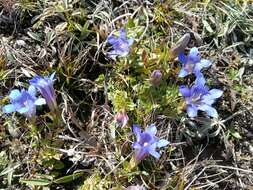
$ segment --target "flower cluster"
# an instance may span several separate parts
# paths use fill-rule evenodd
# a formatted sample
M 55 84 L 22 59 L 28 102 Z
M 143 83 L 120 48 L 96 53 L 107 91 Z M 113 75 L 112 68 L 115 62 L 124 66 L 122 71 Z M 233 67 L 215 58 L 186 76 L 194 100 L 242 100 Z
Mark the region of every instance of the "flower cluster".
M 179 91 L 184 98 L 187 106 L 187 113 L 189 117 L 196 117 L 197 115 L 197 111 L 200 110 L 206 112 L 208 116 L 216 118 L 218 117 L 218 114 L 216 110 L 212 106 L 216 99 L 220 97 L 223 93 L 223 91 L 216 89 L 209 90 L 207 86 L 205 84 L 206 82 L 201 70 L 210 66 L 212 62 L 206 59 L 201 59 L 198 49 L 195 47 L 190 50 L 190 51 L 187 57 L 183 52 L 179 54 L 178 58 L 179 60 L 182 64 L 182 68 L 179 73 L 179 77 L 184 77 L 192 73 L 197 77 L 193 86 L 189 88 L 183 85 L 179 87 Z
M 211 107 L 215 102 L 223 93 L 223 91 L 216 89 L 209 89 L 206 85 L 206 81 L 204 76 L 202 70 L 209 67 L 212 63 L 210 60 L 201 58 L 198 48 L 194 47 L 190 49 L 188 56 L 184 53 L 177 50 L 178 60 L 181 62 L 182 66 L 181 70 L 179 72 L 178 77 L 183 78 L 189 75 L 193 74 L 196 78 L 194 84 L 190 87 L 183 85 L 179 87 L 179 91 L 183 97 L 186 103 L 188 116 L 192 118 L 197 116 L 199 110 L 207 113 L 207 115 L 214 118 L 218 118 L 218 114 L 215 108 Z M 156 151 L 160 148 L 168 145 L 170 143 L 168 141 L 163 139 L 161 141 L 156 135 L 157 130 L 155 124 L 150 124 L 152 125 L 147 126 L 143 133 L 138 125 L 133 125 L 133 131 L 136 137 L 136 142 L 132 146 L 135 151 L 135 160 L 138 161 L 142 160 L 150 155 L 158 159 L 161 155 Z M 127 38 L 126 32 L 124 29 L 120 29 L 119 33 L 119 37 L 113 36 L 115 35 L 111 35 L 106 39 L 112 46 L 112 50 L 108 54 L 109 57 L 115 59 L 117 56 L 124 57 L 128 55 L 130 51 L 130 46 L 133 44 L 134 40 L 133 38 Z M 163 79 L 162 71 L 155 69 L 151 74 L 149 80 L 153 86 L 158 87 Z M 126 112 L 118 112 L 115 116 L 115 120 L 123 126 L 127 126 L 126 125 L 129 119 Z M 189 34 L 187 40 L 189 43 Z M 187 43 L 185 41 L 184 45 L 185 47 Z
M 10 102 L 11 104 L 6 105 L 2 108 L 4 113 L 8 113 L 17 112 L 24 115 L 29 119 L 31 119 L 35 117 L 36 113 L 36 106 L 39 105 L 47 104 L 49 107 L 51 111 L 53 111 L 57 108 L 55 92 L 53 87 L 54 73 L 49 77 L 44 77 L 36 76 L 31 80 L 30 81 L 30 85 L 28 89 L 29 90 L 21 89 L 22 90 L 15 89 L 11 91 L 9 96 Z M 37 98 L 36 95 L 36 88 L 38 89 L 43 97 L 44 98 Z
M 135 160 L 138 161 L 142 160 L 148 156 L 149 155 L 151 155 L 158 159 L 161 155 L 156 150 L 160 148 L 168 145 L 169 143 L 168 141 L 163 139 L 159 141 L 159 138 L 155 136 L 157 131 L 156 127 L 154 124 L 150 124 L 152 125 L 147 126 L 146 130 L 143 133 L 138 125 L 133 125 L 133 131 L 136 136 L 136 141 L 132 146 L 135 150 Z M 120 29 L 119 33 L 119 37 L 113 36 L 115 35 L 110 35 L 107 39 L 108 42 L 112 45 L 112 49 L 111 51 L 107 53 L 109 57 L 114 59 L 118 56 L 120 57 L 124 57 L 128 55 L 130 51 L 130 47 L 134 42 L 134 38 L 127 38 L 126 32 L 124 29 Z M 153 86 L 159 86 L 160 83 L 162 79 L 162 72 L 159 70 L 155 70 L 151 73 L 150 77 L 150 81 Z M 129 119 L 127 113 L 124 111 L 120 111 L 115 115 L 115 119 L 122 127 L 126 126 L 127 123 Z

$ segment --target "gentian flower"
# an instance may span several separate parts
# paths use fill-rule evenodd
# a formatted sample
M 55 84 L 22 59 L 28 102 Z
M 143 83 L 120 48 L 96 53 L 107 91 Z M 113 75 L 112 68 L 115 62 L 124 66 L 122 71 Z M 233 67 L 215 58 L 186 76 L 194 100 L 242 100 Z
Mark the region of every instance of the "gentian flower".
M 178 56 L 179 61 L 182 63 L 182 68 L 180 71 L 178 76 L 180 77 L 184 77 L 188 75 L 194 73 L 197 78 L 200 77 L 202 78 L 198 79 L 204 81 L 204 78 L 201 72 L 201 69 L 209 67 L 211 65 L 211 61 L 210 61 L 206 59 L 201 59 L 198 49 L 196 47 L 192 47 L 190 51 L 187 57 L 182 51 Z
M 189 117 L 196 117 L 197 115 L 197 111 L 200 110 L 205 112 L 211 117 L 217 118 L 218 114 L 215 108 L 212 107 L 212 105 L 218 97 L 219 98 L 223 94 L 222 90 L 215 89 L 209 90 L 208 87 L 202 84 L 195 83 L 191 88 L 189 88 L 183 85 L 179 87 L 179 90 L 186 102 L 187 108 L 187 113 Z
M 141 130 L 139 126 L 137 125 L 133 125 L 133 131 L 136 136 L 136 141 L 132 146 L 135 150 L 135 159 L 138 161 L 142 160 L 150 154 L 151 155 L 158 159 L 160 156 L 160 154 L 155 150 L 158 148 L 160 148 L 168 145 L 169 143 L 168 141 L 163 139 L 161 140 L 157 139 L 159 138 L 155 136 L 157 131 L 156 125 L 152 124 L 148 126 L 144 132 L 141 132 Z
M 29 81 L 31 85 L 35 86 L 40 92 L 45 99 L 47 104 L 49 107 L 51 111 L 53 111 L 57 109 L 56 97 L 55 92 L 53 86 L 55 73 L 54 73 L 49 76 L 42 77 L 40 76 L 36 76 L 32 79 Z
M 154 70 L 151 74 L 150 78 L 150 82 L 151 82 L 153 86 L 159 86 L 161 82 L 162 78 L 162 72 L 159 70 Z
M 113 58 L 114 59 L 117 57 L 115 56 L 120 56 L 124 57 L 124 56 L 128 55 L 129 51 L 130 51 L 130 47 L 133 43 L 134 42 L 134 38 L 131 38 L 127 39 L 126 31 L 123 28 L 119 30 L 120 33 L 118 38 L 113 35 L 110 35 L 108 38 L 108 42 L 112 45 L 113 49 L 112 51 L 108 52 L 109 57 Z
M 36 105 L 41 105 L 46 104 L 46 102 L 44 98 L 37 98 L 36 95 L 36 90 L 34 86 L 30 86 L 28 89 L 28 90 L 23 89 L 20 91 L 17 89 L 12 90 L 9 96 L 9 97 L 11 104 L 5 105 L 3 108 L 3 112 L 6 113 L 11 113 L 16 111 L 19 113 L 25 115 L 28 119 L 33 118 L 36 114 Z

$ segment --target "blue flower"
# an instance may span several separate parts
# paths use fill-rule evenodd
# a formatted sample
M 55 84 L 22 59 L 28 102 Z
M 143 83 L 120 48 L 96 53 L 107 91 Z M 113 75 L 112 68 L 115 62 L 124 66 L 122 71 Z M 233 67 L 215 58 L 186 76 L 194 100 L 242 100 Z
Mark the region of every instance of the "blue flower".
M 197 111 L 200 110 L 205 112 L 211 117 L 217 118 L 218 114 L 215 108 L 212 107 L 212 105 L 218 97 L 219 99 L 223 93 L 223 91 L 216 89 L 209 90 L 208 87 L 202 84 L 195 83 L 191 88 L 189 88 L 183 85 L 179 87 L 179 90 L 186 102 L 187 108 L 187 112 L 189 117 L 196 117 L 197 115 Z
M 159 138 L 155 136 L 157 131 L 156 126 L 153 124 L 152 124 L 148 126 L 144 132 L 141 132 L 141 130 L 139 126 L 137 125 L 133 125 L 133 131 L 136 136 L 136 141 L 132 146 L 135 150 L 135 159 L 138 161 L 142 160 L 147 156 L 150 154 L 151 155 L 158 159 L 160 156 L 160 154 L 155 150 L 158 148 L 160 148 L 168 145 L 169 143 L 168 141 L 163 139 L 161 140 L 157 139 Z
M 35 86 L 40 92 L 43 97 L 45 98 L 46 102 L 49 107 L 51 111 L 53 111 L 57 109 L 56 97 L 54 88 L 53 87 L 55 73 L 54 73 L 49 76 L 42 77 L 40 76 L 36 76 L 32 79 L 29 81 L 31 85 Z
M 20 91 L 17 89 L 12 90 L 9 96 L 9 97 L 11 104 L 5 105 L 3 108 L 3 112 L 6 113 L 11 113 L 16 111 L 21 114 L 25 115 L 27 118 L 31 118 L 35 116 L 36 114 L 36 105 L 41 105 L 46 104 L 46 102 L 44 98 L 37 98 L 36 95 L 36 90 L 34 86 L 30 86 L 28 89 L 29 90 L 21 89 L 21 91 Z
M 210 61 L 206 59 L 201 59 L 198 49 L 196 47 L 192 47 L 190 51 L 187 57 L 182 51 L 178 56 L 179 61 L 182 63 L 182 68 L 180 71 L 178 76 L 180 77 L 184 77 L 188 75 L 193 73 L 198 78 L 200 78 L 196 80 L 204 80 L 204 78 L 201 72 L 201 69 L 209 67 L 211 65 L 211 61 Z
M 124 56 L 128 55 L 129 51 L 130 51 L 130 47 L 133 43 L 134 42 L 134 38 L 131 38 L 127 39 L 126 31 L 124 29 L 120 29 L 120 33 L 118 38 L 113 35 L 110 35 L 107 40 L 112 45 L 113 49 L 112 51 L 108 52 L 109 57 L 113 58 L 114 59 L 117 57 L 115 56 L 120 56 L 124 57 Z

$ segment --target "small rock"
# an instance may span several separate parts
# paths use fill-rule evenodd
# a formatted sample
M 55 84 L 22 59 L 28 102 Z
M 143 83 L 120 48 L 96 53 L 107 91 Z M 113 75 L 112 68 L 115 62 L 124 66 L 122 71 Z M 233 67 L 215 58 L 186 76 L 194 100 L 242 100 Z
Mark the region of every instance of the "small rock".
M 15 46 L 16 48 L 25 47 L 26 44 L 25 41 L 21 40 L 16 40 Z

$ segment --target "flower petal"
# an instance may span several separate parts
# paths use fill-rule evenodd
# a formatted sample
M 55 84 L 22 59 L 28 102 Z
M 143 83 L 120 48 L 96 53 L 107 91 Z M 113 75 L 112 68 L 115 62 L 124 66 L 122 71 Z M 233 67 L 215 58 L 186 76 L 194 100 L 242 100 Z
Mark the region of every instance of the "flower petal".
M 159 148 L 167 146 L 169 143 L 170 142 L 164 139 L 162 139 L 158 141 L 157 144 L 158 149 Z
M 194 83 L 196 84 L 194 85 L 200 86 L 204 86 L 206 82 L 206 81 L 202 73 L 195 73 L 196 77 L 196 79 Z
M 184 85 L 181 85 L 179 88 L 179 92 L 183 95 L 181 96 L 188 97 L 191 95 L 191 92 L 189 88 Z
M 208 95 L 204 95 L 202 98 L 202 101 L 201 102 L 207 105 L 211 106 L 215 101 L 214 99 L 209 98 L 209 96 Z
M 200 71 L 202 68 L 206 68 L 210 66 L 212 63 L 210 60 L 205 59 L 201 59 L 200 62 L 196 63 L 195 68 L 195 69 Z
M 120 37 L 122 39 L 126 39 L 126 32 L 124 28 L 121 28 L 119 32 L 120 32 L 119 38 Z
M 223 93 L 223 91 L 218 89 L 214 89 L 210 90 L 208 94 L 203 96 L 202 98 L 202 102 L 208 105 L 212 105 L 215 101 L 215 99 L 219 98 Z
M 122 56 L 123 57 L 127 55 L 128 55 L 129 52 L 127 51 L 123 51 L 119 49 L 115 50 L 113 50 L 107 53 L 110 58 L 115 59 L 116 59 L 117 56 Z
M 141 149 L 141 145 L 137 142 L 136 142 L 131 146 L 135 149 Z
M 16 109 L 16 107 L 12 104 L 7 104 L 9 105 L 5 105 L 3 108 L 3 112 L 6 113 L 11 113 L 15 111 Z
M 135 152 L 135 156 L 136 160 L 141 161 L 139 160 L 143 160 L 147 155 L 148 157 L 148 153 L 149 153 L 147 149 L 143 148 L 141 149 L 139 149 L 139 150 Z
M 13 101 L 14 100 L 21 95 L 20 91 L 16 89 L 15 89 L 13 90 L 12 90 L 9 96 L 10 100 Z
M 128 42 L 128 46 L 131 46 L 134 42 L 134 38 L 131 38 L 127 40 Z
M 200 110 L 205 112 L 210 116 L 216 118 L 218 117 L 218 114 L 215 108 L 214 108 L 209 105 L 204 104 L 198 107 L 199 109 Z
M 141 130 L 139 125 L 135 124 L 133 126 L 133 131 L 136 137 L 137 141 L 139 141 L 141 136 Z
M 223 92 L 222 90 L 217 89 L 213 89 L 209 91 L 209 95 L 212 99 L 216 99 L 222 96 Z
M 20 112 L 18 113 L 23 114 L 29 111 L 29 107 L 27 105 L 26 107 L 22 107 L 18 109 L 17 108 L 17 112 Z
M 111 45 L 115 44 L 118 40 L 114 35 L 109 35 L 111 36 L 108 36 L 107 40 Z
M 150 150 L 148 151 L 150 155 L 151 155 L 157 159 L 161 158 L 160 157 L 160 155 L 157 151 L 153 150 Z
M 183 78 L 184 77 L 188 75 L 190 73 L 187 71 L 183 68 L 182 68 L 179 73 L 178 76 L 179 77 Z
M 187 60 L 187 58 L 184 53 L 185 52 L 180 52 L 178 56 L 178 59 L 183 65 L 186 64 Z
M 125 49 L 124 51 L 120 51 L 122 52 L 118 54 L 122 57 L 123 57 L 127 56 L 129 53 L 129 48 Z
M 192 105 L 188 105 L 187 108 L 187 113 L 189 117 L 196 117 L 197 115 L 197 110 L 196 106 Z
M 200 55 L 198 49 L 195 47 L 191 48 L 191 49 L 188 56 L 188 60 L 187 61 L 189 62 L 196 63 L 200 62 Z
M 46 104 L 46 102 L 44 98 L 39 98 L 33 103 L 36 105 L 42 105 Z
M 29 85 L 28 92 L 32 97 L 34 97 L 36 96 L 36 89 L 32 84 L 30 87 Z
M 54 81 L 55 79 L 55 73 L 57 72 L 53 72 L 50 76 L 50 78 L 49 76 L 50 80 Z
M 156 124 L 152 124 L 148 126 L 147 126 L 145 130 L 145 132 L 146 132 L 152 136 L 152 137 L 157 133 L 157 129 L 155 125 Z

